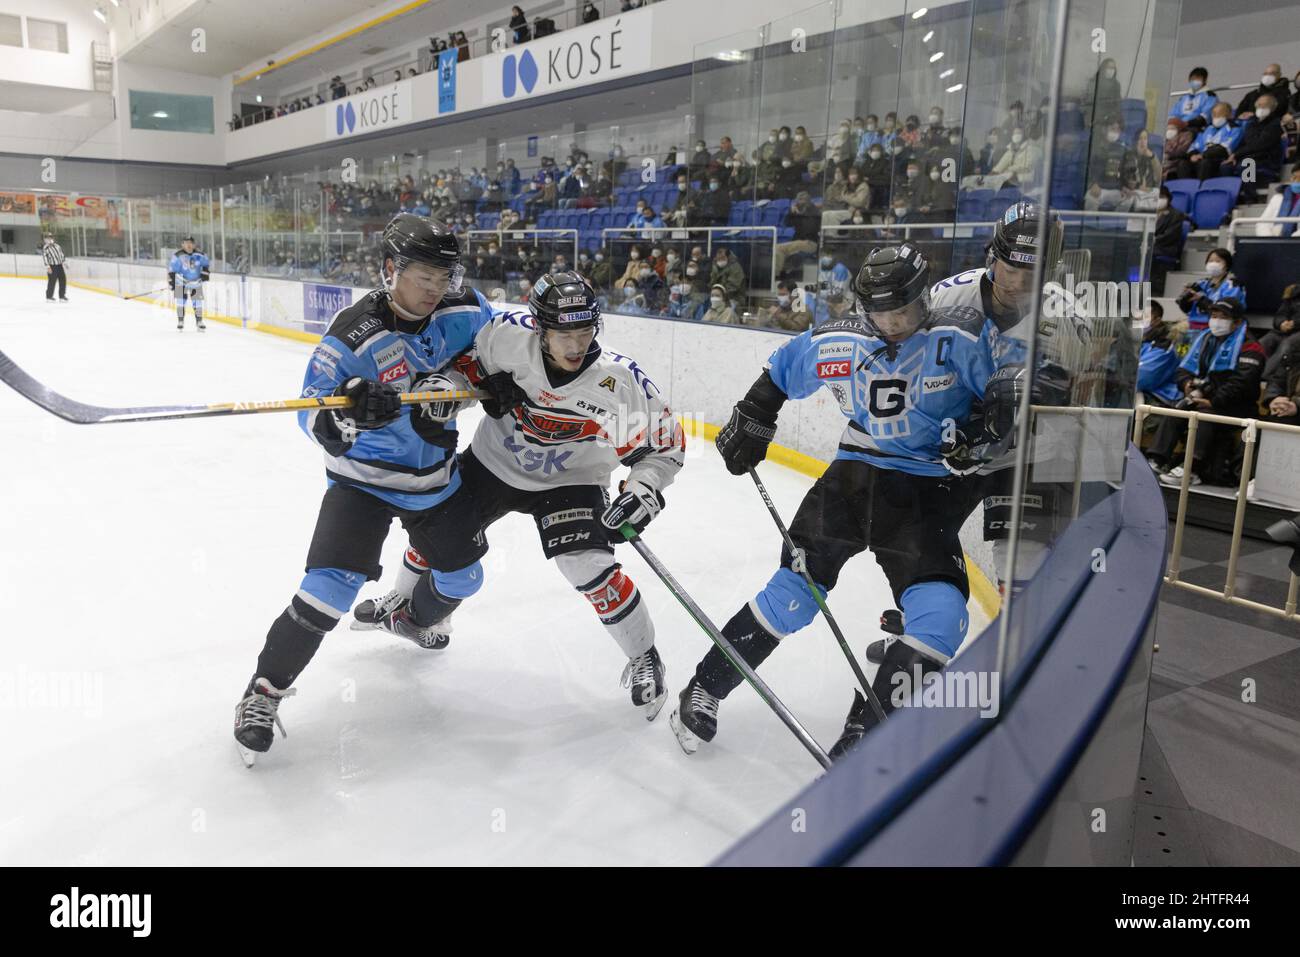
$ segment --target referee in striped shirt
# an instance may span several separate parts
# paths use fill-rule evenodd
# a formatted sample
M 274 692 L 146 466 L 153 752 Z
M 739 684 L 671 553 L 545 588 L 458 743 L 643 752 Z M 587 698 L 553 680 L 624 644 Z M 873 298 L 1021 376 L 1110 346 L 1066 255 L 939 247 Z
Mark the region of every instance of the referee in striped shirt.
M 45 234 L 41 252 L 47 268 L 48 275 L 46 297 L 47 301 L 53 302 L 55 286 L 57 281 L 60 301 L 67 302 L 66 291 L 67 279 L 64 265 L 66 258 L 62 249 L 55 241 L 53 235 Z

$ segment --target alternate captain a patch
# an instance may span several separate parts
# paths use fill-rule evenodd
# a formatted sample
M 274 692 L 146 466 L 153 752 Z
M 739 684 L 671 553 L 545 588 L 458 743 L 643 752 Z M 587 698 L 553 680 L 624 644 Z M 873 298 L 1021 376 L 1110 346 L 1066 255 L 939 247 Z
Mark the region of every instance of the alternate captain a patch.
M 613 376 L 607 376 L 598 383 L 599 387 L 604 388 L 613 393 L 616 391 L 615 380 Z

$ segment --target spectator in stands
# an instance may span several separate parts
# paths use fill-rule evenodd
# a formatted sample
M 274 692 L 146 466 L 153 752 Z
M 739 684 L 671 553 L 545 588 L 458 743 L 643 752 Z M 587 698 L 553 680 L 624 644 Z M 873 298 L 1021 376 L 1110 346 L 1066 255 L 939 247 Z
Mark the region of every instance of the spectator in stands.
M 1009 175 L 1013 181 L 1023 189 L 1029 187 L 1037 181 L 1043 157 L 1043 150 L 1040 145 L 1025 136 L 1023 128 L 1017 126 L 1010 131 L 1009 144 L 991 170 L 992 175 Z
M 777 175 L 773 190 L 773 197 L 781 199 L 792 199 L 797 192 L 803 188 L 803 181 L 804 169 L 790 157 L 786 156 L 781 161 L 781 168 Z
M 795 164 L 799 165 L 806 169 L 809 162 L 813 159 L 815 151 L 814 145 L 808 136 L 805 127 L 797 126 L 794 131 L 792 141 L 790 155 Z
M 711 286 L 722 286 L 729 302 L 734 303 L 739 301 L 745 287 L 745 276 L 743 267 L 726 247 L 719 247 L 715 252 L 709 279 Z
M 733 202 L 752 199 L 755 191 L 755 172 L 754 167 L 746 162 L 743 157 L 738 154 L 731 161 L 731 171 L 727 183 L 727 194 Z
M 986 141 L 979 154 L 976 161 L 975 171 L 980 175 L 990 175 L 1002 154 L 1002 132 L 1000 128 L 996 127 L 989 130 L 986 136 Z
M 1288 159 L 1293 160 L 1300 156 L 1297 150 L 1297 145 L 1300 140 L 1300 71 L 1294 76 L 1291 95 L 1284 105 L 1282 121 L 1284 129 L 1290 141 Z
M 1117 77 L 1117 65 L 1113 58 L 1105 58 L 1089 84 L 1083 100 L 1083 110 L 1086 125 L 1094 129 L 1106 127 L 1112 119 L 1122 119 L 1121 105 L 1122 95 L 1121 85 Z
M 877 143 L 868 149 L 865 161 L 862 165 L 861 177 L 865 180 L 868 191 L 868 197 L 865 210 L 878 213 L 883 212 L 888 202 L 889 192 L 893 178 L 893 162 L 886 156 L 883 144 Z
M 1265 357 L 1262 347 L 1249 334 L 1242 305 L 1236 298 L 1228 297 L 1214 303 L 1211 308 L 1210 325 L 1198 335 L 1178 369 L 1176 380 L 1183 397 L 1177 404 L 1178 408 L 1243 418 L 1256 417 Z M 1189 484 L 1204 483 L 1234 485 L 1232 452 L 1240 431 L 1237 427 L 1201 421 L 1198 427 Z M 1173 467 L 1175 446 L 1187 432 L 1187 419 L 1163 417 L 1147 457 L 1153 468 L 1162 474 L 1159 479 L 1166 484 L 1179 484 L 1183 479 L 1182 465 Z
M 1252 204 L 1258 201 L 1258 190 L 1275 181 L 1280 173 L 1282 157 L 1282 135 L 1281 115 L 1278 111 L 1276 97 L 1269 92 L 1256 97 L 1252 118 L 1246 121 L 1239 140 L 1227 158 L 1228 165 L 1221 169 L 1221 175 L 1238 175 L 1253 165 L 1254 177 L 1241 176 L 1242 184 L 1238 202 Z
M 1181 118 L 1174 117 L 1168 119 L 1165 131 L 1162 170 L 1162 178 L 1166 180 L 1178 178 L 1190 151 L 1196 135 Z
M 1195 67 L 1189 72 L 1188 79 L 1189 92 L 1176 99 L 1170 108 L 1168 117 L 1181 119 L 1192 131 L 1200 131 L 1210 122 L 1212 108 L 1219 102 L 1215 94 L 1205 88 L 1208 78 L 1208 71 L 1203 67 Z
M 798 192 L 786 216 L 786 225 L 793 228 L 794 234 L 790 240 L 776 245 L 773 258 L 773 273 L 779 277 L 784 273 L 788 258 L 795 255 L 806 255 L 816 252 L 820 234 L 821 212 L 813 204 L 807 190 Z
M 810 325 L 812 314 L 805 311 L 795 313 L 794 308 L 794 300 L 791 285 L 783 281 L 777 284 L 777 300 L 773 305 L 761 310 L 759 325 L 797 332 L 805 329 Z
M 1177 382 L 1177 371 L 1179 363 L 1177 345 L 1181 338 L 1180 330 L 1172 323 L 1165 323 L 1163 316 L 1163 308 L 1159 302 L 1151 299 L 1147 306 L 1142 340 L 1140 346 L 1137 388 L 1144 393 L 1147 403 L 1172 408 L 1182 397 L 1182 391 Z
M 555 24 L 553 19 L 546 17 L 538 16 L 534 18 L 533 33 L 533 38 L 540 38 L 552 35 L 557 32 Z
M 1139 202 L 1135 208 L 1149 210 L 1154 208 L 1155 197 L 1162 182 L 1162 168 L 1160 159 L 1151 148 L 1149 130 L 1140 129 L 1134 139 L 1135 169 L 1135 188 L 1142 193 L 1150 193 L 1151 201 L 1149 205 Z
M 330 79 L 330 86 L 331 100 L 337 100 L 347 96 L 347 88 L 340 76 L 336 75 Z
M 924 149 L 941 148 L 947 144 L 947 132 L 944 126 L 944 110 L 938 106 L 931 106 L 928 116 L 928 124 L 922 131 L 918 143 L 918 147 Z
M 1290 183 L 1271 196 L 1262 215 L 1266 217 L 1300 217 L 1300 164 L 1292 169 Z M 1269 235 L 1279 237 L 1288 237 L 1297 235 L 1297 223 L 1261 224 L 1256 227 L 1256 235 Z
M 612 287 L 614 278 L 612 266 L 606 257 L 603 251 L 597 250 L 592 257 L 593 261 L 590 270 L 589 278 L 595 288 L 602 291 L 608 290 Z
M 928 165 L 932 168 L 936 166 L 942 170 L 951 169 L 954 184 L 962 176 L 973 175 L 976 169 L 974 157 L 969 148 L 964 144 L 961 127 L 952 127 L 947 132 L 946 143 L 929 151 L 926 157 Z M 945 168 L 945 161 L 951 160 L 949 166 Z
M 732 202 L 727 192 L 723 190 L 721 181 L 717 175 L 710 174 L 706 190 L 699 198 L 693 220 L 692 225 L 711 227 L 726 226 L 729 220 Z
M 1281 301 L 1273 322 L 1273 329 L 1262 337 L 1260 343 L 1269 359 L 1264 373 L 1266 377 L 1271 374 L 1285 351 L 1295 342 L 1300 342 L 1300 336 L 1296 336 L 1300 329 L 1300 284 L 1291 284 L 1284 290 Z
M 1171 268 L 1177 268 L 1181 262 L 1185 242 L 1184 225 L 1188 218 L 1172 205 L 1170 191 L 1162 185 L 1159 190 L 1153 249 L 1153 259 L 1151 275 L 1152 294 L 1158 296 L 1164 295 L 1167 275 Z
M 1028 138 L 1035 141 L 1041 140 L 1046 134 L 1050 110 L 1050 97 L 1043 97 L 1038 108 L 1030 117 L 1025 126 L 1025 131 Z
M 400 69 L 395 70 L 392 80 L 394 83 L 402 81 L 403 76 Z
M 630 314 L 646 313 L 647 309 L 644 299 L 638 292 L 637 283 L 634 279 L 621 282 L 618 287 L 620 293 L 616 298 L 613 311 L 617 313 Z
M 688 175 L 690 180 L 699 182 L 706 174 L 711 159 L 705 140 L 698 140 L 688 163 Z
M 607 159 L 602 165 L 602 170 L 612 183 L 616 181 L 627 169 L 628 164 L 621 145 L 615 144 L 610 151 Z
M 914 157 L 906 163 L 903 179 L 895 185 L 894 196 L 904 198 L 911 207 L 916 208 L 920 205 L 923 180 L 921 176 L 922 166 L 921 160 Z
M 1018 128 L 1024 131 L 1024 106 L 1022 101 L 1016 100 L 1007 109 L 1007 115 L 1000 127 L 1002 143 L 1009 142 L 1012 132 Z
M 408 69 L 407 77 L 415 77 L 419 75 L 419 71 L 417 67 L 412 67 Z
M 683 276 L 685 281 L 690 284 L 693 296 L 697 294 L 701 302 L 706 301 L 708 296 L 707 270 L 702 267 L 700 261 L 688 257 L 684 264 Z
M 718 150 L 712 154 L 707 168 L 710 174 L 717 174 L 724 183 L 728 174 L 731 161 L 740 155 L 729 136 L 721 136 Z
M 952 177 L 946 178 L 942 168 L 937 165 L 930 168 L 916 195 L 916 200 L 920 214 L 929 222 L 955 222 L 957 192 L 954 169 Z
M 1274 62 L 1264 69 L 1259 86 L 1251 90 L 1243 97 L 1236 110 L 1236 118 L 1240 120 L 1249 119 L 1254 115 L 1258 99 L 1267 95 L 1273 98 L 1275 111 L 1279 104 L 1285 108 L 1289 100 L 1290 92 L 1289 80 L 1283 76 L 1280 65 Z
M 881 136 L 880 140 L 887 153 L 891 152 L 894 144 L 898 137 L 899 132 L 897 118 L 897 114 L 891 111 L 886 114 L 883 121 L 880 132 Z
M 637 292 L 644 303 L 645 308 L 652 313 L 658 314 L 666 307 L 668 294 L 666 285 L 649 261 L 643 261 L 640 265 L 637 275 Z
M 697 193 L 691 189 L 687 173 L 683 171 L 676 176 L 676 192 L 671 209 L 662 216 L 667 224 L 684 228 L 691 225 L 691 216 L 697 202 Z
M 710 290 L 709 306 L 700 317 L 701 321 L 725 324 L 739 324 L 740 320 L 728 301 L 728 293 L 726 287 L 721 284 L 713 284 Z
M 828 223 L 842 223 L 851 217 L 854 211 L 865 211 L 871 204 L 871 190 L 856 167 L 851 167 L 845 177 L 837 169 L 834 182 L 827 189 L 823 205 L 823 220 Z
M 1218 102 L 1212 107 L 1210 124 L 1199 133 L 1187 157 L 1179 167 L 1180 178 L 1195 177 L 1202 181 L 1219 175 L 1220 168 L 1237 146 L 1243 134 L 1243 127 L 1231 120 L 1231 109 L 1226 103 Z
M 642 210 L 634 215 L 629 222 L 628 228 L 646 230 L 644 229 L 664 228 L 665 224 L 652 207 L 645 203 Z
M 625 285 L 628 281 L 635 282 L 638 280 L 643 257 L 642 249 L 638 246 L 632 246 L 628 254 L 629 260 L 624 272 L 619 278 L 617 284 L 621 286 Z
M 913 224 L 921 221 L 921 216 L 917 210 L 911 206 L 908 196 L 897 191 L 892 198 L 889 211 L 884 218 L 884 223 L 891 226 L 895 225 L 900 226 Z M 882 237 L 892 240 L 905 238 L 904 230 L 895 232 L 888 231 L 882 232 Z
M 825 146 L 827 161 L 836 164 L 852 161 L 855 154 L 852 135 L 852 121 L 846 118 L 841 121 L 837 128 L 833 130 L 828 134 Z
M 527 19 L 521 7 L 514 5 L 511 9 L 512 15 L 508 25 L 513 32 L 513 44 L 526 43 L 532 39 L 531 31 L 527 23 Z
M 1244 310 L 1246 303 L 1246 290 L 1231 273 L 1233 254 L 1225 248 L 1216 248 L 1207 254 L 1205 262 L 1207 277 L 1188 284 L 1176 301 L 1188 316 L 1189 329 L 1196 333 L 1207 327 L 1209 316 L 1209 308 L 1216 302 L 1225 298 L 1234 298 Z
M 1265 420 L 1288 425 L 1300 425 L 1300 338 L 1292 338 L 1284 350 L 1279 351 L 1280 360 L 1267 376 L 1262 403 L 1268 411 Z
M 1094 145 L 1089 174 L 1090 185 L 1083 204 L 1087 210 L 1130 210 L 1133 205 L 1133 189 L 1136 182 L 1137 157 L 1122 141 L 1122 120 L 1113 117 L 1105 126 L 1105 143 Z
M 919 117 L 915 115 L 909 115 L 906 119 L 905 123 L 901 131 L 897 135 L 897 140 L 911 148 L 916 148 L 920 142 L 921 134 Z
M 582 20 L 583 24 L 591 23 L 600 19 L 600 15 L 591 0 L 586 0 L 583 7 L 582 14 Z

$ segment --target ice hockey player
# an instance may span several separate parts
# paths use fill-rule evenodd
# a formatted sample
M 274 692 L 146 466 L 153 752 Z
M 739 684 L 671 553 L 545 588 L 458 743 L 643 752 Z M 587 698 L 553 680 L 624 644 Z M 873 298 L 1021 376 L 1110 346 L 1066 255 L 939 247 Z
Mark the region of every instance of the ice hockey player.
M 209 258 L 197 250 L 192 235 L 183 239 L 181 248 L 174 253 L 169 264 L 169 282 L 176 304 L 178 331 L 183 331 L 187 299 L 192 303 L 197 331 L 206 331 L 203 316 L 204 293 L 203 286 L 209 279 Z
M 621 679 L 648 720 L 653 720 L 666 700 L 665 668 L 655 647 L 653 622 L 637 588 L 615 559 L 614 544 L 625 540 L 618 530 L 627 522 L 639 532 L 665 507 L 663 492 L 684 464 L 685 436 L 653 382 L 632 358 L 600 349 L 601 315 L 595 291 L 578 273 L 565 271 L 543 275 L 532 287 L 527 311 L 504 311 L 478 333 L 471 356 L 462 364 L 475 386 L 493 397 L 483 401 L 485 416 L 460 464 L 460 490 L 421 518 L 418 532 L 433 548 L 414 543 L 432 568 L 416 584 L 410 603 L 401 602 L 382 622 L 382 627 L 403 636 L 434 627 L 481 587 L 485 578 L 480 561 L 488 551 L 487 528 L 513 511 L 533 516 L 545 555 L 589 604 L 628 660 Z M 612 504 L 608 492 L 611 473 L 621 465 L 631 469 Z
M 1074 307 L 1073 294 L 1058 283 L 1064 230 L 1058 217 L 1047 218 L 1046 255 L 1041 257 L 1044 292 L 1036 323 L 1031 311 L 1037 291 L 1034 270 L 1040 261 L 1039 230 L 1046 213 L 1036 202 L 1020 201 L 1007 208 L 997 222 L 984 266 L 938 281 L 930 291 L 933 306 L 976 308 L 992 325 L 993 362 L 1000 372 L 996 383 L 1006 390 L 1000 405 L 1004 422 L 989 426 L 1007 436 L 998 457 L 982 467 L 984 538 L 991 542 L 1000 588 L 1027 581 L 1042 562 L 1064 504 L 1059 499 L 1060 486 L 1038 483 L 1022 495 L 1021 535 L 1016 570 L 1008 569 L 1008 542 L 1012 517 L 1015 415 L 1024 389 L 1029 388 L 1034 405 L 1062 405 L 1068 403 L 1073 371 L 1085 364 L 1091 353 L 1091 323 Z M 1037 334 L 1035 375 L 1024 370 L 1029 340 Z
M 454 457 L 456 401 L 402 407 L 398 393 L 469 388 L 448 364 L 468 348 L 493 315 L 486 299 L 465 285 L 457 238 L 441 223 L 403 212 L 386 225 L 382 241 L 384 285 L 337 313 L 308 364 L 302 396 L 336 395 L 351 398 L 352 406 L 299 413 L 300 426 L 324 451 L 327 487 L 306 561 L 306 574 L 290 603 L 270 627 L 253 675 L 235 712 L 234 735 L 247 764 L 271 746 L 279 706 L 328 633 L 348 611 L 365 580 L 379 578 L 381 548 L 393 518 L 399 518 L 418 547 L 431 548 L 413 520 L 457 491 L 460 481 Z M 445 634 L 433 630 L 409 636 L 424 648 L 445 644 Z
M 973 403 L 983 395 L 993 370 L 987 324 L 982 313 L 968 307 L 930 310 L 928 263 L 915 246 L 907 243 L 873 248 L 852 285 L 859 312 L 815 327 L 779 347 L 715 441 L 730 473 L 741 476 L 764 459 L 783 403 L 828 388 L 849 420 L 830 467 L 806 495 L 789 529 L 813 580 L 825 592 L 833 588 L 846 561 L 868 548 L 886 575 L 896 603 L 903 611 L 906 632 L 890 649 L 871 686 L 888 714 L 896 705 L 894 676 L 939 671 L 959 647 L 967 629 L 968 579 L 958 532 L 973 503 L 969 490 L 940 452 L 947 435 L 967 424 Z M 811 623 L 818 608 L 788 549 L 782 549 L 780 567 L 760 593 L 729 620 L 722 632 L 751 666 L 758 667 L 785 637 Z M 716 735 L 718 705 L 741 681 L 739 674 L 716 647 L 701 660 L 669 719 L 681 745 L 689 754 Z M 840 757 L 874 724 L 875 716 L 859 691 L 832 757 Z

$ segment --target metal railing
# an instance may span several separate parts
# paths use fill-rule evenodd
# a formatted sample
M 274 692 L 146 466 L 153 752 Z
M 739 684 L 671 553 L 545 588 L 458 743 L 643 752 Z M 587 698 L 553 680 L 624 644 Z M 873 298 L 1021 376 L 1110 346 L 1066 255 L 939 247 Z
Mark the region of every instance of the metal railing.
M 577 263 L 579 252 L 579 232 L 575 229 L 539 229 L 505 230 L 474 229 L 467 230 L 462 234 L 472 242 L 471 237 L 480 236 L 487 236 L 495 238 L 504 250 L 505 240 L 516 241 L 521 241 L 528 237 L 552 235 L 559 236 L 572 236 L 573 253 L 569 261 L 571 266 Z
M 1237 238 L 1237 226 L 1245 224 L 1272 223 L 1278 224 L 1287 223 L 1295 223 L 1300 230 L 1300 216 L 1283 217 L 1275 216 L 1270 217 L 1259 216 L 1257 217 L 1240 217 L 1232 220 L 1228 225 L 1227 242 L 1227 248 L 1234 252 Z M 1260 238 L 1285 238 L 1283 237 L 1256 237 Z
M 1172 99 L 1197 92 L 1206 92 L 1213 93 L 1217 96 L 1219 92 L 1224 91 L 1253 89 L 1260 85 L 1256 82 L 1251 83 L 1243 83 L 1206 87 L 1199 91 L 1194 91 L 1187 89 L 1171 91 L 1168 98 Z
M 1160 415 L 1187 419 L 1188 423 L 1182 467 L 1183 471 L 1174 528 L 1172 551 L 1165 578 L 1167 584 L 1289 620 L 1297 619 L 1297 593 L 1300 588 L 1300 577 L 1291 573 L 1284 608 L 1280 608 L 1243 598 L 1236 594 L 1236 574 L 1248 500 L 1247 496 L 1259 430 L 1271 430 L 1300 437 L 1300 427 L 1273 422 L 1141 404 L 1137 406 L 1133 437 L 1134 443 L 1139 445 L 1147 415 Z M 1241 427 L 1244 450 L 1230 542 L 1229 560 L 1224 588 L 1220 591 L 1180 580 L 1182 545 L 1198 425 L 1202 422 Z

